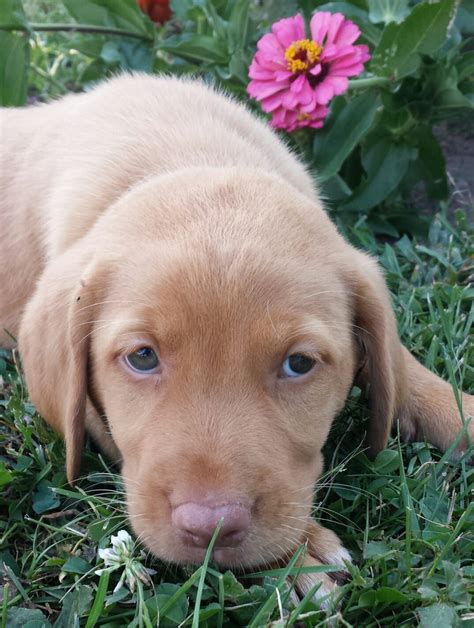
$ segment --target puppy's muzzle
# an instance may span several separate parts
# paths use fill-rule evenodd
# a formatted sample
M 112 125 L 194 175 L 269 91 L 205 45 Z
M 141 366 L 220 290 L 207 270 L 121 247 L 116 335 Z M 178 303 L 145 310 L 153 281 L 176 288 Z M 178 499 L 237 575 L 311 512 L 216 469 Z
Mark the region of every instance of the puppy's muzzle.
M 249 530 L 251 519 L 249 508 L 240 503 L 190 502 L 184 502 L 173 509 L 171 518 L 172 524 L 184 545 L 200 548 L 207 548 L 218 524 L 223 518 L 223 522 L 214 546 L 216 548 L 236 548 L 243 542 Z

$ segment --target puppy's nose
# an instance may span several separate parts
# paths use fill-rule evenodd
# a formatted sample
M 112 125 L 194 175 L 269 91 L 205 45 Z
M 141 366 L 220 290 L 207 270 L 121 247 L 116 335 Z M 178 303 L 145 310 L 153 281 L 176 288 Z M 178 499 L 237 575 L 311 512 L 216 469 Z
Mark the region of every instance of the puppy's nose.
M 224 519 L 214 547 L 236 547 L 242 542 L 248 531 L 250 524 L 250 512 L 248 507 L 238 503 L 229 503 L 216 505 L 191 502 L 185 502 L 172 510 L 172 523 L 184 544 L 206 549 L 209 544 L 216 527 L 221 519 Z

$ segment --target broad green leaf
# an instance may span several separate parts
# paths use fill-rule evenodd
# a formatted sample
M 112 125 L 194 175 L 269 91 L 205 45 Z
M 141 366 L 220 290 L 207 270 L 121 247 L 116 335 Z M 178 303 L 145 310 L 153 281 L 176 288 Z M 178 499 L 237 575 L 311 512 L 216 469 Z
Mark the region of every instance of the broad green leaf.
M 38 628 L 50 628 L 51 624 L 47 620 L 44 614 L 39 609 L 21 608 L 12 608 L 7 611 L 6 626 L 9 628 L 24 628 L 28 625 L 35 625 Z
M 374 23 L 381 23 L 388 24 L 393 22 L 398 23 L 402 22 L 409 13 L 410 11 L 408 0 L 368 0 L 369 10 L 369 18 Z
M 214 5 L 213 0 L 195 0 L 195 4 L 200 7 L 207 19 L 216 36 L 221 39 L 225 39 L 227 35 L 227 31 L 228 25 L 222 18 L 218 13 Z
M 474 108 L 474 102 L 469 98 L 469 94 L 464 94 L 457 88 L 446 88 L 448 89 L 440 90 L 437 94 L 435 103 L 437 107 L 446 109 L 453 108 L 465 108 L 470 109 Z
M 462 0 L 459 4 L 458 12 L 456 16 L 456 20 L 455 22 L 456 26 L 464 35 L 468 35 L 470 36 L 474 35 L 474 0 Z
M 340 175 L 336 175 L 324 181 L 320 187 L 322 192 L 323 198 L 326 198 L 330 201 L 335 202 L 339 202 L 348 198 L 351 194 L 351 190 Z
M 197 63 L 204 62 L 225 64 L 228 60 L 228 54 L 223 42 L 211 37 L 200 35 L 189 34 L 178 37 L 169 37 L 158 45 L 159 49 L 169 53 Z
M 170 621 L 177 625 L 185 621 L 188 614 L 189 606 L 189 601 L 184 590 L 181 595 L 177 595 L 181 588 L 178 584 L 164 583 L 158 586 L 155 591 L 155 595 L 159 609 L 161 609 L 168 600 L 173 596 L 175 596 L 175 603 L 167 610 L 165 614 L 159 614 L 160 625 L 166 620 Z
M 0 106 L 19 106 L 25 104 L 27 93 L 27 77 L 30 48 L 28 38 L 25 34 L 5 32 L 0 31 Z
M 372 558 L 379 559 L 387 555 L 394 551 L 386 544 L 382 542 L 378 541 L 371 541 L 365 546 L 363 555 L 366 560 Z
M 355 190 L 351 199 L 339 206 L 341 210 L 364 211 L 376 206 L 388 197 L 397 187 L 407 171 L 410 160 L 416 156 L 416 150 L 406 145 L 393 143 L 387 138 L 381 138 L 370 150 L 365 159 L 364 166 L 367 172 L 367 179 Z
M 398 452 L 394 450 L 386 449 L 378 454 L 374 462 L 374 465 L 378 473 L 390 473 L 396 469 L 399 465 L 399 461 Z
M 416 140 L 419 152 L 418 164 L 420 168 L 427 186 L 428 192 L 432 197 L 440 199 L 448 198 L 448 184 L 446 172 L 446 162 L 440 144 L 433 134 L 431 128 L 426 125 L 420 125 L 416 131 Z
M 453 607 L 446 604 L 436 604 L 418 610 L 418 613 L 420 621 L 419 625 L 423 628 L 449 628 L 456 625 L 457 621 L 457 615 Z
M 324 181 L 337 174 L 344 161 L 372 126 L 377 108 L 379 103 L 376 92 L 369 90 L 351 100 L 337 116 L 331 126 L 316 135 L 314 145 L 315 158 L 314 163 L 320 181 Z
M 71 628 L 76 625 L 79 626 L 78 619 L 90 609 L 93 596 L 93 592 L 92 587 L 85 585 L 80 585 L 68 592 L 63 601 L 61 613 L 54 624 L 54 628 Z
M 67 560 L 64 564 L 61 569 L 67 573 L 80 574 L 85 574 L 92 570 L 92 566 L 88 562 L 81 558 L 76 556 L 73 556 Z
M 21 0 L 1 0 L 0 5 L 0 26 L 7 26 L 11 27 L 16 26 L 28 26 L 28 21 L 25 14 Z
M 117 37 L 106 41 L 101 51 L 100 58 L 109 64 L 119 64 L 120 68 L 126 70 L 136 70 L 151 73 L 153 64 L 153 48 L 140 41 L 121 37 Z
M 10 483 L 12 480 L 12 476 L 9 470 L 6 469 L 6 467 L 5 462 L 1 461 L 0 462 L 0 487 Z
M 385 76 L 392 76 L 397 79 L 412 73 L 418 68 L 421 54 L 431 55 L 439 49 L 447 38 L 448 30 L 455 12 L 455 0 L 441 0 L 435 3 L 423 3 L 416 6 L 405 20 L 400 24 L 391 23 L 385 28 L 381 39 L 374 53 L 370 68 L 374 74 Z
M 33 509 L 35 513 L 40 514 L 46 511 L 56 508 L 60 505 L 60 501 L 55 493 L 51 489 L 51 484 L 46 480 L 42 480 L 38 485 L 33 495 Z
M 250 0 L 238 0 L 234 4 L 229 20 L 228 31 L 229 49 L 232 51 L 243 48 L 247 41 L 249 17 L 249 10 Z
M 474 75 L 474 51 L 470 51 L 460 55 L 459 59 L 456 64 L 456 67 L 458 75 L 458 81 L 461 81 L 467 78 L 472 78 Z
M 156 29 L 153 24 L 140 10 L 135 0 L 64 0 L 64 5 L 73 18 L 79 23 L 126 30 L 146 38 L 153 38 Z

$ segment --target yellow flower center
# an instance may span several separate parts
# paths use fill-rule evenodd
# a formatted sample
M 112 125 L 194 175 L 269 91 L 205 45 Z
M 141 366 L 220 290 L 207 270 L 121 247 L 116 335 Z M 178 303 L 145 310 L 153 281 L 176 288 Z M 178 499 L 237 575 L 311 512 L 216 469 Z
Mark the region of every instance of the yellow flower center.
M 310 69 L 319 61 L 323 48 L 316 42 L 308 39 L 304 39 L 293 42 L 286 50 L 284 55 L 288 65 L 288 70 L 294 73 L 300 72 L 304 72 Z

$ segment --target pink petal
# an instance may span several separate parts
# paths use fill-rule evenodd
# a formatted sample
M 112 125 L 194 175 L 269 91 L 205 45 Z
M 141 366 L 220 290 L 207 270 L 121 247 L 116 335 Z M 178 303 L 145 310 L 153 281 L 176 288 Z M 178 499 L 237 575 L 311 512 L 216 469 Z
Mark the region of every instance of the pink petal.
M 257 52 L 254 58 L 255 62 L 263 68 L 274 71 L 281 71 L 284 67 L 285 71 L 287 67 L 287 63 L 282 54 L 279 58 L 271 58 L 260 52 Z
M 282 86 L 273 82 L 263 81 L 252 81 L 247 85 L 247 90 L 248 94 L 257 100 L 260 101 L 282 90 Z
M 254 63 L 252 63 L 249 69 L 249 77 L 253 79 L 266 80 L 270 80 L 274 78 L 274 73 L 271 71 L 262 69 L 261 67 Z
M 283 95 L 282 102 L 282 106 L 287 109 L 293 110 L 294 109 L 298 106 L 299 101 L 297 95 L 290 91 L 288 91 Z
M 338 46 L 342 46 L 349 45 L 356 41 L 360 34 L 360 29 L 352 22 L 348 20 L 345 20 L 337 35 L 335 42 Z
M 262 110 L 267 113 L 269 113 L 273 111 L 282 105 L 282 99 L 284 94 L 281 92 L 273 95 L 263 100 L 261 103 Z
M 273 24 L 272 31 L 284 48 L 285 49 L 289 47 L 294 42 L 305 38 L 305 28 L 303 19 L 300 13 L 294 16 L 294 17 L 283 19 Z
M 275 72 L 275 80 L 280 82 L 281 81 L 285 81 L 292 77 L 293 73 L 289 71 L 277 71 L 279 72 Z
M 340 95 L 346 92 L 348 88 L 348 78 L 341 76 L 333 76 L 331 75 L 326 78 L 325 82 L 329 83 L 332 87 L 335 95 Z
M 334 43 L 337 38 L 339 31 L 341 27 L 344 22 L 344 16 L 340 13 L 336 13 L 331 16 L 328 30 L 327 35 L 327 39 L 326 44 L 330 44 Z
M 266 54 L 272 58 L 284 55 L 285 50 L 280 44 L 278 40 L 273 33 L 267 33 L 258 41 L 257 45 L 257 49 L 262 52 Z
M 325 37 L 327 32 L 330 25 L 331 13 L 325 12 L 316 12 L 313 16 L 310 22 L 310 28 L 312 39 L 320 45 L 321 45 Z
M 322 65 L 323 64 L 319 63 L 313 67 L 309 72 L 311 75 L 315 76 L 319 75 L 322 71 Z
M 334 91 L 333 87 L 329 81 L 326 79 L 315 88 L 315 96 L 318 103 L 322 105 L 326 105 L 334 96 Z

